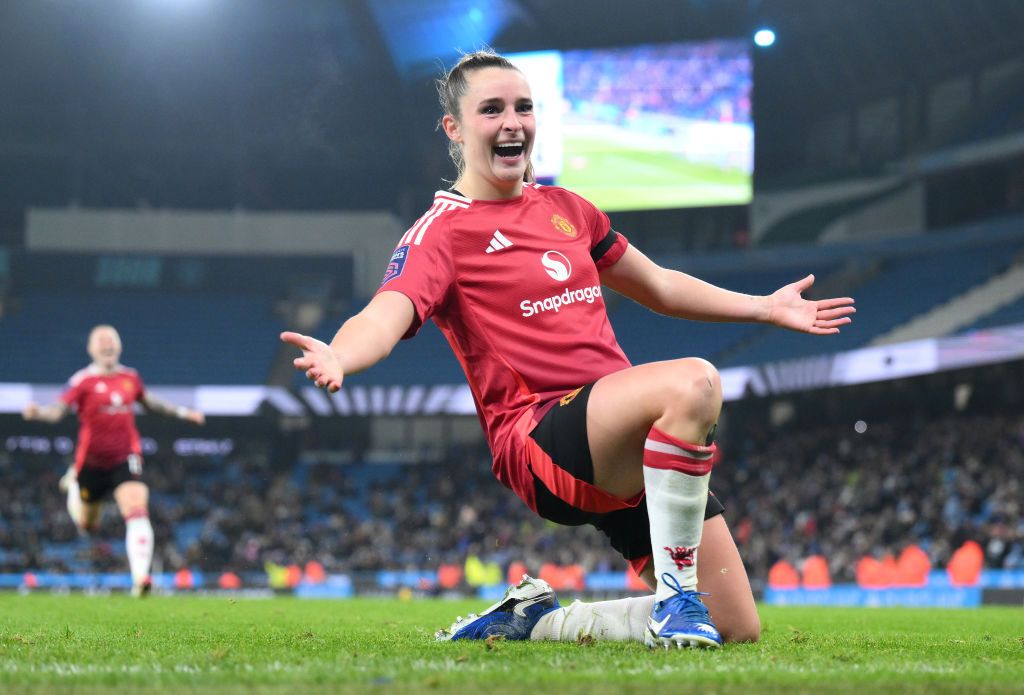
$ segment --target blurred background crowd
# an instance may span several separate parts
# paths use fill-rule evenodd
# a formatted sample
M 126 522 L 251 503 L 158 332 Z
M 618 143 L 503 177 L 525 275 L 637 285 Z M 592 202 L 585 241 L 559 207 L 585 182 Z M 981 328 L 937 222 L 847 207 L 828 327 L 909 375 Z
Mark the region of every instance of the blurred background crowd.
M 625 570 L 625 565 L 596 529 L 563 527 L 541 521 L 492 477 L 485 449 L 457 447 L 445 461 L 421 464 L 379 463 L 337 464 L 270 460 L 262 447 L 243 447 L 227 456 L 183 458 L 156 454 L 145 466 L 153 492 L 153 520 L 157 535 L 157 566 L 170 573 L 185 568 L 208 572 L 263 573 L 267 562 L 280 565 L 320 563 L 326 572 L 357 576 L 384 570 L 435 570 L 443 564 L 464 565 L 470 556 L 506 569 L 516 561 L 536 571 L 544 564 L 579 565 L 584 572 Z M 935 567 L 945 567 L 953 551 L 969 539 L 981 544 L 988 568 L 1024 568 L 1024 528 L 1021 505 L 1024 470 L 1024 414 L 902 419 L 874 422 L 861 433 L 849 425 L 766 431 L 722 444 L 724 455 L 712 478 L 754 585 L 762 589 L 772 564 L 783 559 L 797 566 L 812 554 L 826 557 L 833 582 L 853 582 L 860 558 L 896 555 L 911 543 L 922 547 Z M 7 454 L 0 457 L 8 483 L 0 493 L 4 515 L 0 526 L 0 572 L 21 572 L 31 569 L 56 572 L 126 571 L 120 522 L 112 512 L 95 540 L 78 539 L 55 486 L 64 467 L 52 457 Z

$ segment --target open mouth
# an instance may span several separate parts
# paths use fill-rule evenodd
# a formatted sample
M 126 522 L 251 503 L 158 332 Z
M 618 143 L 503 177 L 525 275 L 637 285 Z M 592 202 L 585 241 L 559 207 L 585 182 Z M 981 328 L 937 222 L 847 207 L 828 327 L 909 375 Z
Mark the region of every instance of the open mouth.
M 493 150 L 496 155 L 503 158 L 515 158 L 522 154 L 524 150 L 524 143 L 506 143 L 494 146 Z

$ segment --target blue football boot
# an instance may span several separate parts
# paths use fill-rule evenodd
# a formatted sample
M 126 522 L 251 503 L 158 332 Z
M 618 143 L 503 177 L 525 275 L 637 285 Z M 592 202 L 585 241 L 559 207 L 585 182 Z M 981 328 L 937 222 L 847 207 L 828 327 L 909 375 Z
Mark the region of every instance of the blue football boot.
M 645 634 L 645 644 L 649 647 L 663 646 L 666 650 L 674 643 L 678 648 L 695 647 L 715 648 L 722 646 L 722 639 L 717 629 L 713 624 L 707 609 L 699 597 L 707 594 L 694 591 L 684 591 L 674 576 L 665 572 L 660 580 L 675 590 L 676 594 L 664 600 L 655 603 L 647 622 L 647 630 Z
M 440 629 L 435 635 L 435 640 L 442 641 L 467 639 L 479 640 L 494 636 L 512 640 L 527 640 L 541 616 L 561 606 L 550 584 L 523 574 L 523 580 L 517 585 L 509 587 L 502 599 L 479 614 L 470 614 L 467 618 L 458 617 L 448 630 Z

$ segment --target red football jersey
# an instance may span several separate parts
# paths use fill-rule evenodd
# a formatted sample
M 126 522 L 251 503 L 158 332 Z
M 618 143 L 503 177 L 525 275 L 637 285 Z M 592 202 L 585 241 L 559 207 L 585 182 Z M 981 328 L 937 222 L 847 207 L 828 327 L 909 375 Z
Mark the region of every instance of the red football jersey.
M 415 304 L 416 318 L 405 338 L 415 335 L 424 321 L 431 317 L 443 332 L 465 371 L 488 442 L 495 457 L 494 472 L 505 485 L 516 489 L 533 481 L 511 479 L 523 475 L 503 459 L 504 444 L 519 419 L 539 406 L 605 375 L 631 366 L 615 337 L 606 313 L 598 271 L 615 263 L 627 249 L 627 239 L 611 229 L 607 216 L 586 200 L 560 187 L 526 185 L 520 198 L 494 201 L 472 200 L 451 192 L 437 191 L 433 206 L 407 231 L 398 244 L 378 292 L 396 291 L 406 295 Z
M 118 366 L 113 373 L 103 374 L 91 366 L 78 371 L 69 381 L 68 387 L 60 398 L 63 402 L 76 410 L 79 420 L 79 431 L 75 458 L 77 471 L 84 466 L 103 468 L 111 468 L 123 462 L 130 454 L 141 454 L 141 441 L 135 424 L 134 405 L 143 397 L 144 387 L 140 377 L 134 369 Z

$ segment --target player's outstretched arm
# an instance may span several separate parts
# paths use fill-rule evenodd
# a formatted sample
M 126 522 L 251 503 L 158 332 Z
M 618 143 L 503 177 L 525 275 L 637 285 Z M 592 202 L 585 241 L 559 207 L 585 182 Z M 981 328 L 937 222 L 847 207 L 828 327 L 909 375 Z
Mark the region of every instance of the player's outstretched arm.
M 312 337 L 289 331 L 281 334 L 281 340 L 302 350 L 302 355 L 293 361 L 295 368 L 304 371 L 307 377 L 319 387 L 335 392 L 341 388 L 345 374 L 357 373 L 383 360 L 408 330 L 415 317 L 415 310 L 411 300 L 403 294 L 391 291 L 379 293 L 359 314 L 348 319 L 339 330 L 329 345 Z
M 47 406 L 40 406 L 34 402 L 30 402 L 23 408 L 22 415 L 24 420 L 29 421 L 40 421 L 50 423 L 54 423 L 58 422 L 64 418 L 68 411 L 67 405 L 63 403 L 59 403 Z
M 838 333 L 840 326 L 849 323 L 854 312 L 853 299 L 848 297 L 814 301 L 805 299 L 800 295 L 814 283 L 813 274 L 786 286 L 767 296 L 749 295 L 726 290 L 684 273 L 659 266 L 630 245 L 623 256 L 616 263 L 600 272 L 603 284 L 657 312 L 674 317 L 715 322 L 760 322 L 818 335 Z
M 196 409 L 188 408 L 184 406 L 176 406 L 146 391 L 140 402 L 149 412 L 170 417 L 175 417 L 202 426 L 205 422 L 205 417 L 204 413 Z

